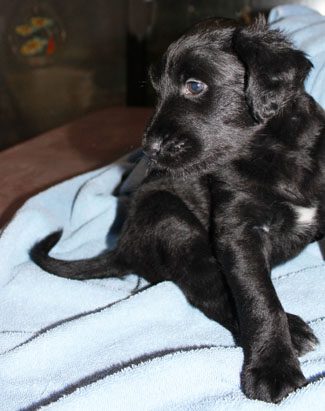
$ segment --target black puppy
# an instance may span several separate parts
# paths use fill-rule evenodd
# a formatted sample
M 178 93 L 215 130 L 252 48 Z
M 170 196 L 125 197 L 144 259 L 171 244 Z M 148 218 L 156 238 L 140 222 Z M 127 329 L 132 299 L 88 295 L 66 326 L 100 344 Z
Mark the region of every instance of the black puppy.
M 150 161 L 149 173 L 135 194 L 116 249 L 93 259 L 65 262 L 49 257 L 48 253 L 62 233 L 54 233 L 36 245 L 31 252 L 32 257 L 42 268 L 59 276 L 80 279 L 120 276 L 135 272 L 154 283 L 170 279 L 181 288 L 190 302 L 212 319 L 219 322 L 232 331 L 244 350 L 244 362 L 241 378 L 243 390 L 248 397 L 276 403 L 289 393 L 307 383 L 298 363 L 298 356 L 310 351 L 318 341 L 302 318 L 284 312 L 270 279 L 270 268 L 295 256 L 323 230 L 324 213 L 325 161 L 324 112 L 304 89 L 304 81 L 312 65 L 302 52 L 293 48 L 292 44 L 279 32 L 268 28 L 262 17 L 251 27 L 241 27 L 231 20 L 212 19 L 197 25 L 169 47 L 159 66 L 151 71 L 151 78 L 158 95 L 157 107 L 143 138 L 143 149 Z

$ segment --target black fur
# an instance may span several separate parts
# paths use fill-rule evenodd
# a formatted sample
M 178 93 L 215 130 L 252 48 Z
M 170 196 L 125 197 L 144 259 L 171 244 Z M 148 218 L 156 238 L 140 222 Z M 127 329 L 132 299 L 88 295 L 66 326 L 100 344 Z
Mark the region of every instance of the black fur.
M 244 28 L 227 19 L 212 19 L 197 25 L 169 47 L 159 66 L 151 70 L 152 83 L 158 94 L 157 107 L 143 138 L 143 148 L 150 161 L 147 176 L 135 194 L 116 249 L 93 259 L 65 262 L 48 257 L 48 252 L 61 236 L 57 233 L 42 241 L 31 250 L 31 257 L 43 268 L 59 276 L 79 279 L 121 276 L 134 271 L 154 283 L 166 280 L 174 281 L 184 292 L 190 303 L 202 310 L 209 318 L 219 322 L 232 331 L 244 350 L 244 362 L 241 377 L 243 391 L 250 398 L 277 403 L 292 391 L 306 383 L 298 362 L 298 356 L 310 351 L 318 341 L 309 326 L 299 317 L 284 312 L 270 279 L 270 271 L 272 267 L 295 256 L 324 229 L 325 142 L 324 131 L 325 119 L 323 111 L 304 89 L 304 80 L 312 66 L 304 54 L 293 47 L 283 34 L 268 28 L 262 17 L 254 25 Z M 188 93 L 188 79 L 198 80 L 207 86 L 199 95 Z

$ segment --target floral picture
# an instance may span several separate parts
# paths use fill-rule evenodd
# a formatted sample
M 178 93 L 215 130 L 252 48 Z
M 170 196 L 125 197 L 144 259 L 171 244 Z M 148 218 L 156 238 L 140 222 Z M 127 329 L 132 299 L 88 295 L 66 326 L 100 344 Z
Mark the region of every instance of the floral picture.
M 45 48 L 47 44 L 48 43 L 46 39 L 39 37 L 34 37 L 24 42 L 20 49 L 20 53 L 24 56 L 31 56 L 43 53 Z
M 57 51 L 58 45 L 62 41 L 64 34 L 59 23 L 53 18 L 40 14 L 30 15 L 27 17 L 21 23 L 14 25 L 14 35 L 11 39 L 12 47 L 15 54 L 26 59 L 28 58 L 28 62 L 34 64 L 44 64 L 48 62 L 48 57 L 52 56 Z

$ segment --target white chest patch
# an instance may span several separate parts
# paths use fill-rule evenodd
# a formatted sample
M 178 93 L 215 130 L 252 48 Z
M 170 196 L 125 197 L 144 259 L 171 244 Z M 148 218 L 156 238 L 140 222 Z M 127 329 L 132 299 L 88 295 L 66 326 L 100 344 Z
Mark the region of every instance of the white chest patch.
M 316 216 L 317 211 L 317 207 L 309 207 L 293 206 L 294 211 L 296 212 L 297 218 L 297 224 L 302 225 L 309 225 L 313 223 Z

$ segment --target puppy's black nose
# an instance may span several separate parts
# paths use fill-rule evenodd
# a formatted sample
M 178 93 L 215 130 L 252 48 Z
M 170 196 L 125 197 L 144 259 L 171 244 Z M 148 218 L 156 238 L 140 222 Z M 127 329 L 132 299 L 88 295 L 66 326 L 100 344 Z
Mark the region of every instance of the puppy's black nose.
M 159 155 L 160 149 L 158 148 L 152 148 L 149 152 L 150 157 L 155 158 Z
M 156 142 L 155 142 L 143 148 L 144 153 L 149 159 L 156 160 L 160 153 L 161 149 L 160 143 Z

